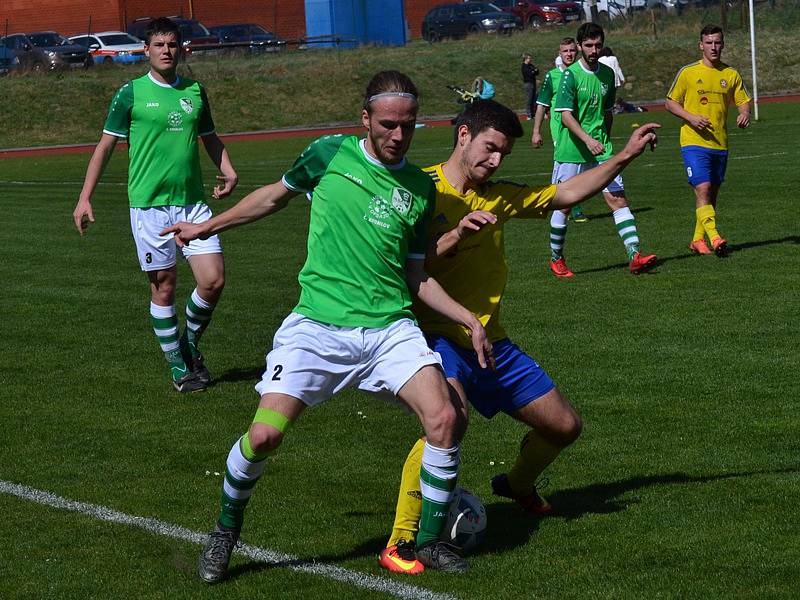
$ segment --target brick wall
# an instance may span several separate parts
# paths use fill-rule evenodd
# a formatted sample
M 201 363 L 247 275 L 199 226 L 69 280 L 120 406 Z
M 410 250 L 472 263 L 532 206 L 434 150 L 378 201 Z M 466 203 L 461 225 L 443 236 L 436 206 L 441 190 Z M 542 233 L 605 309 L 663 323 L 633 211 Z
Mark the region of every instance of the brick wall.
M 238 0 L 108 0 L 90 3 L 85 0 L 0 0 L 0 35 L 4 35 L 7 22 L 9 33 L 43 30 L 55 30 L 65 35 L 84 33 L 87 29 L 90 15 L 92 31 L 125 29 L 128 23 L 139 17 L 169 15 L 192 16 L 209 26 L 235 22 L 255 22 L 287 39 L 296 39 L 305 36 L 305 0 L 252 0 L 245 2 Z M 405 0 L 405 16 L 413 38 L 420 38 L 422 19 L 429 9 L 447 0 Z
M 406 20 L 410 29 L 412 38 L 420 38 L 422 22 L 424 17 L 430 9 L 437 5 L 450 3 L 459 0 L 404 0 Z
M 86 0 L 0 0 L 0 35 L 5 35 L 7 27 L 8 33 L 29 32 L 43 30 L 54 30 L 65 35 L 72 35 L 87 32 L 90 17 L 92 31 L 115 30 L 121 26 L 118 14 L 117 0 L 97 3 L 89 10 Z

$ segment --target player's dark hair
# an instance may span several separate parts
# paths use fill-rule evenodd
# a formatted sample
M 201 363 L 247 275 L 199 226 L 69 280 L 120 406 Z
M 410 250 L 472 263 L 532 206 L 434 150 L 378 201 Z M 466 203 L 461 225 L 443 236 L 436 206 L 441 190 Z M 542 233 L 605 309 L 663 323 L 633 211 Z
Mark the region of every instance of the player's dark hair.
M 724 37 L 724 33 L 721 27 L 711 24 L 706 24 L 700 32 L 700 41 L 702 41 L 704 36 L 710 35 L 719 34 Z
M 574 38 L 570 37 L 565 37 L 563 38 L 562 38 L 559 44 L 559 46 L 569 45 L 576 44 L 576 42 Z
M 599 53 L 601 57 L 606 56 L 614 56 L 614 52 L 610 46 L 604 46 L 604 47 Z
M 604 31 L 602 27 L 592 22 L 586 22 L 579 27 L 576 35 L 579 46 L 585 40 L 599 38 L 602 44 L 604 41 Z
M 153 35 L 174 33 L 179 45 L 182 43 L 180 28 L 170 19 L 166 17 L 159 17 L 151 20 L 148 24 L 145 30 L 145 42 L 149 47 Z
M 420 95 L 417 88 L 411 79 L 405 74 L 395 70 L 387 70 L 376 73 L 369 82 L 366 88 L 363 107 L 367 112 L 371 114 L 371 104 L 374 97 L 380 94 L 410 94 L 418 104 Z
M 454 135 L 454 148 L 457 143 L 459 128 L 464 124 L 470 133 L 470 139 L 473 139 L 482 132 L 490 128 L 494 129 L 510 138 L 518 138 L 523 136 L 523 129 L 517 116 L 511 109 L 493 100 L 476 100 L 466 105 L 463 111 L 455 120 Z

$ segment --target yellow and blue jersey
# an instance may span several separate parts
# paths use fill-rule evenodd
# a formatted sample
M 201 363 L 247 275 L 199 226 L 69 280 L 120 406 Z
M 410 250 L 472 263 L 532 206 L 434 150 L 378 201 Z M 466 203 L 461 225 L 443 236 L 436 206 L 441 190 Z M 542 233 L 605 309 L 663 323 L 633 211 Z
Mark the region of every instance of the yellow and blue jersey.
M 700 60 L 685 66 L 679 71 L 666 97 L 679 103 L 690 113 L 706 116 L 710 122 L 710 126 L 700 131 L 684 123 L 680 131 L 680 146 L 698 146 L 718 150 L 727 150 L 727 118 L 729 105 L 733 103 L 737 106 L 747 103 L 751 99 L 745 88 L 740 75 L 736 70 L 722 63 L 717 68 L 707 66 Z
M 436 188 L 436 205 L 428 230 L 432 240 L 455 228 L 463 217 L 476 210 L 490 211 L 497 216 L 497 224 L 483 226 L 481 231 L 462 240 L 452 252 L 433 261 L 428 266 L 428 273 L 438 281 L 448 294 L 478 317 L 486 329 L 490 340 L 494 342 L 507 337 L 499 321 L 499 305 L 506 286 L 508 270 L 504 250 L 504 225 L 510 218 L 545 218 L 556 192 L 556 185 L 534 187 L 500 180 L 488 182 L 479 188 L 462 195 L 449 184 L 442 171 L 442 163 L 423 169 L 432 177 Z M 442 335 L 466 348 L 472 348 L 469 331 L 417 301 L 413 309 L 424 332 Z

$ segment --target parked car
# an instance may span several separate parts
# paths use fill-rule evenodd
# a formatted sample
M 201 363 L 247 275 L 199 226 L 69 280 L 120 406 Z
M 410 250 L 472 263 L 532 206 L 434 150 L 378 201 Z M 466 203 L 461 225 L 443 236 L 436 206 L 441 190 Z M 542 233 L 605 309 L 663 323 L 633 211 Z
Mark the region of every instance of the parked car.
M 20 68 L 20 62 L 15 53 L 0 43 L 0 76 L 8 74 Z
M 647 9 L 647 0 L 597 0 L 596 4 L 599 17 L 601 23 L 616 18 L 626 16 L 635 12 Z M 585 20 L 591 21 L 591 7 L 588 0 L 583 0 L 583 11 Z
M 665 13 L 676 14 L 680 14 L 691 5 L 689 0 L 647 0 L 646 7 Z
M 425 40 L 433 42 L 448 37 L 464 37 L 467 33 L 488 32 L 497 32 L 510 33 L 521 25 L 521 20 L 515 15 L 503 12 L 497 7 L 487 2 L 467 2 L 469 3 L 439 5 L 430 10 L 423 19 L 422 28 L 422 35 Z
M 211 34 L 207 28 L 199 21 L 175 16 L 171 16 L 170 19 L 179 27 L 183 46 L 185 51 L 190 53 L 194 51 L 205 50 L 218 49 L 220 44 L 220 40 L 218 36 Z M 127 29 L 127 33 L 140 39 L 145 41 L 145 31 L 153 17 L 144 17 L 135 20 Z
M 209 30 L 211 34 L 217 36 L 223 45 L 246 48 L 251 53 L 273 52 L 285 48 L 287 42 L 271 32 L 256 24 L 250 23 L 237 23 L 211 27 Z
M 493 0 L 492 4 L 504 11 L 511 13 L 519 17 L 523 27 L 539 28 L 543 26 L 567 24 L 581 21 L 582 9 L 580 3 L 564 0 Z
M 87 34 L 69 37 L 70 41 L 87 48 L 95 63 L 102 63 L 109 64 L 114 62 L 129 63 L 144 61 L 146 57 L 144 51 L 144 42 L 124 32 L 114 31 L 108 31 L 91 34 Z
M 13 34 L 3 38 L 2 42 L 5 47 L 14 53 L 20 64 L 21 68 L 38 71 L 72 68 L 87 68 L 93 65 L 93 61 L 86 48 L 71 43 L 64 37 L 53 31 Z

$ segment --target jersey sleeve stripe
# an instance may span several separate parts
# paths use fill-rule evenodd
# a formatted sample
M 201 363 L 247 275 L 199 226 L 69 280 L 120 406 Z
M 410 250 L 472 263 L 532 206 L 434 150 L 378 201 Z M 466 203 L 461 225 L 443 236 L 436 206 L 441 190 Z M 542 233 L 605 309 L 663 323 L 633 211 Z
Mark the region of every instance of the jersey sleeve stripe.
M 691 63 L 691 64 L 683 66 L 678 72 L 673 80 L 672 84 L 670 86 L 669 90 L 667 94 L 667 98 L 673 100 L 677 102 L 681 102 L 683 98 L 677 98 L 672 96 L 672 93 L 681 75 L 687 68 L 692 66 L 697 63 Z
M 407 255 L 407 259 L 422 260 L 426 258 L 426 254 L 414 253 L 408 253 Z
M 291 191 L 299 193 L 309 193 L 309 191 L 302 188 L 294 185 L 288 181 L 285 175 L 281 179 L 282 183 L 285 187 Z
M 215 129 L 210 129 L 212 130 L 204 132 L 200 132 L 197 134 L 201 137 L 213 134 L 214 132 L 215 134 Z
M 125 133 L 116 132 L 108 129 L 103 128 L 103 133 L 105 134 L 112 135 L 112 136 L 120 138 L 126 138 L 129 136 Z

